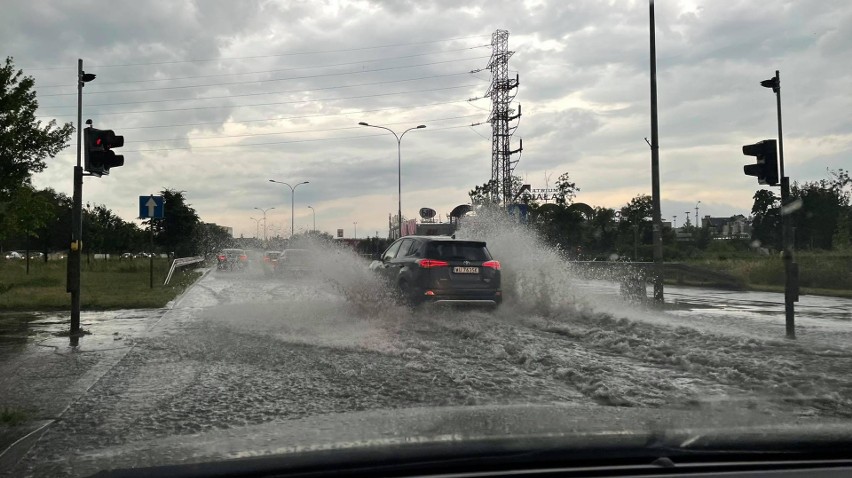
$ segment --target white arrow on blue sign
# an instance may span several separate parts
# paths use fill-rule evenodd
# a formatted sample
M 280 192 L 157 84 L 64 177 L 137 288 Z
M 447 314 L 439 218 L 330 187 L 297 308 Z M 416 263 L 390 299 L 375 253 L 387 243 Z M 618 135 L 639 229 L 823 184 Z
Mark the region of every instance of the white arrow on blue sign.
M 149 218 L 158 219 L 162 219 L 164 216 L 164 201 L 163 196 L 158 196 L 151 195 L 147 196 L 139 196 L 139 219 L 145 219 Z

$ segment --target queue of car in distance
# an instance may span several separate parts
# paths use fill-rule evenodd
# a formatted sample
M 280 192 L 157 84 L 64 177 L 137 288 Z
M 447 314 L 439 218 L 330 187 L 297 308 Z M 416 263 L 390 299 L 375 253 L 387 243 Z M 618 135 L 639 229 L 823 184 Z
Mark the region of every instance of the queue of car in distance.
M 217 270 L 235 271 L 242 271 L 248 269 L 248 256 L 245 250 L 241 249 L 224 249 L 217 254 Z
M 484 241 L 459 240 L 448 236 L 405 236 L 392 243 L 379 258 L 371 263 L 370 269 L 380 274 L 407 304 L 414 306 L 424 303 L 480 305 L 495 308 L 502 304 L 501 275 L 501 263 L 492 257 Z

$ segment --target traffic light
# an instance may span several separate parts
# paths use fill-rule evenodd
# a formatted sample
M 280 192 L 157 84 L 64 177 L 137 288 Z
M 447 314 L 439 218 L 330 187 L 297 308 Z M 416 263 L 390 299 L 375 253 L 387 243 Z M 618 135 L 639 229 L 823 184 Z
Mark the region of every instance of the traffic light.
M 100 130 L 89 127 L 84 130 L 85 136 L 84 145 L 85 143 L 85 170 L 92 174 L 99 176 L 109 174 L 109 169 L 113 167 L 119 167 L 124 165 L 124 159 L 123 155 L 116 155 L 111 149 L 124 146 L 124 140 L 123 136 L 118 136 L 111 130 Z
M 745 165 L 743 169 L 746 175 L 757 177 L 759 184 L 774 186 L 778 184 L 779 180 L 778 167 L 777 149 L 775 140 L 764 140 L 760 142 L 742 147 L 744 156 L 756 156 L 756 164 Z

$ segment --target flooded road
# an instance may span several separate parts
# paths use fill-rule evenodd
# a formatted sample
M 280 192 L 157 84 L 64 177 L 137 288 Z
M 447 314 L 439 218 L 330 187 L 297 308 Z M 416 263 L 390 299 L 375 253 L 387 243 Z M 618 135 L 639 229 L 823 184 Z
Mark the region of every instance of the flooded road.
M 359 260 L 332 257 L 333 272 L 319 263 L 316 276 L 296 279 L 266 276 L 257 268 L 244 273 L 210 271 L 168 310 L 143 312 L 124 311 L 111 318 L 84 317 L 84 328 L 102 331 L 81 339 L 81 351 L 113 350 L 117 357 L 66 409 L 48 412 L 55 420 L 13 470 L 13 476 L 75 476 L 95 472 L 108 463 L 125 466 L 153 464 L 127 457 L 130 451 L 148 448 L 164 440 L 191 440 L 203 434 L 270 424 L 281 424 L 358 412 L 435 407 L 557 403 L 580 407 L 619 408 L 703 415 L 710 421 L 735 413 L 742 424 L 751 420 L 852 418 L 852 330 L 840 304 L 829 300 L 801 306 L 801 341 L 783 340 L 783 318 L 776 324 L 777 312 L 761 305 L 771 303 L 771 297 L 727 297 L 727 292 L 666 289 L 673 306 L 661 312 L 617 300 L 617 285 L 589 282 L 569 284 L 572 304 L 539 307 L 531 300 L 510 300 L 498 311 L 428 308 L 412 311 L 391 301 Z M 67 338 L 53 337 L 34 320 L 40 345 L 56 345 L 56 354 L 68 354 Z M 44 381 L 38 393 L 50 393 L 50 381 Z

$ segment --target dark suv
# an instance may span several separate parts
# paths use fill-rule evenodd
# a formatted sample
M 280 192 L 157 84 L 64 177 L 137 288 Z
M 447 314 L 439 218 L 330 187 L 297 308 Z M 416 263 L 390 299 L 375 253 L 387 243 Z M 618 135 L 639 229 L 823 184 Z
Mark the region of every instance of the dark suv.
M 398 289 L 406 301 L 413 305 L 425 302 L 498 306 L 502 300 L 500 263 L 492 258 L 484 242 L 463 240 L 442 236 L 406 236 L 392 243 L 379 259 L 372 262 L 370 269 L 380 273 L 390 284 Z

